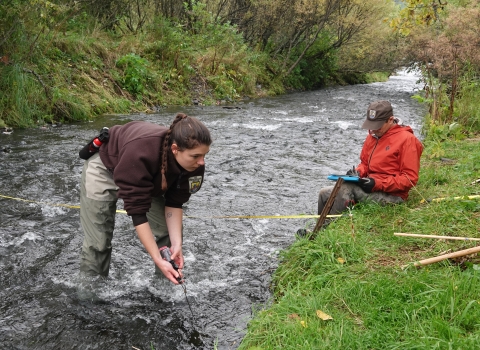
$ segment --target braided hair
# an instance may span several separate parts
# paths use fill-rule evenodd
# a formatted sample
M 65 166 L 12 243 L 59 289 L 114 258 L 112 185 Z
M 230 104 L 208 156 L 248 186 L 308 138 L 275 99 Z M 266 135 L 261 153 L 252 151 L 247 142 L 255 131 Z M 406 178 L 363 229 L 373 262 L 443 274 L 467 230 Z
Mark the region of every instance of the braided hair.
M 183 151 L 187 149 L 192 149 L 200 145 L 205 145 L 210 146 L 212 142 L 209 130 L 208 130 L 204 124 L 194 117 L 190 117 L 183 113 L 178 113 L 171 125 L 165 137 L 163 147 L 161 170 L 162 178 L 162 191 L 167 191 L 167 183 L 166 178 L 167 166 L 168 152 L 174 142 L 177 144 L 179 150 Z

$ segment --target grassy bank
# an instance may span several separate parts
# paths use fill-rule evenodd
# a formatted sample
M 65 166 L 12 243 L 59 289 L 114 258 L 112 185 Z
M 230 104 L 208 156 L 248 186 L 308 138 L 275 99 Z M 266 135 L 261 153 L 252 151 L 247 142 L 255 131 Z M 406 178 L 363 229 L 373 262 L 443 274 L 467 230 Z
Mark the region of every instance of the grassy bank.
M 88 18 L 81 22 L 71 19 L 61 32 L 53 30 L 41 36 L 28 57 L 13 53 L 3 57 L 0 63 L 0 89 L 7 92 L 0 99 L 0 127 L 30 127 L 47 122 L 58 121 L 66 122 L 91 119 L 104 113 L 126 113 L 142 111 L 149 113 L 168 105 L 191 105 L 195 103 L 207 105 L 286 92 L 283 84 L 273 78 L 266 70 L 267 55 L 250 49 L 245 45 L 242 35 L 235 27 L 211 21 L 208 13 L 202 13 L 212 25 L 203 27 L 199 25 L 194 34 L 177 24 L 161 17 L 149 25 L 146 31 L 134 34 L 113 33 L 98 29 L 96 22 Z M 28 52 L 29 46 L 25 40 L 25 48 L 19 52 Z
M 477 256 L 447 260 L 418 268 L 411 266 L 413 262 L 442 254 L 474 247 L 474 242 L 393 236 L 394 232 L 470 237 L 480 237 L 480 200 L 457 199 L 422 203 L 422 199 L 442 198 L 480 194 L 480 184 L 472 184 L 480 175 L 480 139 L 471 138 L 460 141 L 429 142 L 423 155 L 419 184 L 411 192 L 407 204 L 382 208 L 374 204 L 357 205 L 353 210 L 353 219 L 344 217 L 331 224 L 313 240 L 299 239 L 282 254 L 282 262 L 273 277 L 274 300 L 271 306 L 257 312 L 239 349 L 477 349 L 480 342 L 480 260 Z M 331 320 L 323 320 L 318 310 L 330 316 Z
M 6 65 L 0 62 L 0 89 L 5 92 L 0 99 L 0 127 L 33 127 L 53 122 L 69 122 L 89 120 L 103 114 L 120 113 L 125 114 L 139 112 L 153 113 L 166 106 L 199 104 L 206 105 L 233 103 L 242 100 L 282 94 L 293 89 L 267 70 L 268 55 L 246 48 L 240 34 L 229 27 L 222 27 L 218 29 L 221 40 L 203 35 L 189 35 L 182 30 L 167 23 L 147 34 L 118 36 L 95 31 L 87 35 L 74 32 L 66 32 L 39 44 L 39 53 L 27 64 L 11 61 Z M 389 73 L 376 72 L 349 76 L 351 81 L 340 75 L 332 78 L 329 84 L 361 83 L 387 80 Z
M 402 63 L 397 58 L 396 39 L 388 35 L 380 40 L 382 48 L 388 45 L 390 54 L 381 59 L 371 53 L 380 42 L 375 34 L 390 30 L 383 19 L 396 12 L 394 6 L 387 6 L 380 0 L 373 0 L 369 3 L 358 2 L 352 14 L 334 11 L 328 16 L 314 3 L 294 2 L 286 6 L 272 2 L 265 4 L 253 2 L 236 10 L 236 2 L 204 2 L 200 1 L 174 2 L 128 1 L 124 2 L 30 1 L 8 0 L 0 10 L 0 127 L 33 127 L 51 122 L 71 122 L 92 119 L 101 114 L 141 112 L 152 113 L 165 106 L 198 104 L 203 105 L 221 104 L 259 97 L 276 95 L 295 90 L 306 90 L 334 84 L 354 84 L 383 80 Z M 358 30 L 348 28 L 361 38 L 361 47 L 345 45 L 355 37 L 334 34 L 343 32 L 343 22 L 359 24 Z M 363 13 L 363 8 L 369 8 L 368 26 L 356 22 L 356 13 Z M 277 9 L 278 13 L 272 17 L 263 18 L 270 10 Z M 362 59 L 345 61 L 340 54 L 346 57 L 362 57 Z M 346 1 L 336 4 L 349 7 L 350 2 Z M 282 25 L 283 21 L 297 24 L 293 26 Z
M 218 24 L 193 34 L 169 21 L 160 19 L 151 25 L 147 33 L 124 35 L 108 33 L 93 28 L 80 32 L 77 28 L 60 33 L 52 32 L 37 44 L 35 52 L 24 62 L 11 57 L 0 63 L 0 90 L 4 91 L 0 99 L 0 127 L 33 127 L 52 122 L 68 122 L 89 120 L 103 114 L 144 112 L 153 113 L 166 106 L 199 104 L 204 105 L 225 104 L 247 99 L 283 94 L 293 88 L 273 74 L 269 67 L 278 63 L 269 58 L 267 54 L 247 47 L 241 35 L 234 27 Z M 350 81 L 340 74 L 330 78 L 329 84 L 361 83 L 387 80 L 389 73 L 376 72 L 349 76 Z

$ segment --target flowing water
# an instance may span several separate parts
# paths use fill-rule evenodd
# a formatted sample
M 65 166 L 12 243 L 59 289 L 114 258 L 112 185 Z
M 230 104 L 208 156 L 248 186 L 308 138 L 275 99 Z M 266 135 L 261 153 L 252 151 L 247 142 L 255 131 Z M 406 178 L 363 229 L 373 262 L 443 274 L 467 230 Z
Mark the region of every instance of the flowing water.
M 369 102 L 380 99 L 391 100 L 396 116 L 412 126 L 419 137 L 423 108 L 411 98 L 418 86 L 414 75 L 402 72 L 383 83 L 330 88 L 244 102 L 232 108 L 195 106 L 163 109 L 159 113 L 102 117 L 94 122 L 26 130 L 16 130 L 11 134 L 0 134 L 0 195 L 17 199 L 0 198 L 0 349 L 236 349 L 240 343 L 253 310 L 269 304 L 271 296 L 269 286 L 271 275 L 278 263 L 278 253 L 294 242 L 296 229 L 315 225 L 315 219 L 246 219 L 214 218 L 214 216 L 316 214 L 317 194 L 321 187 L 333 184 L 326 178 L 330 173 L 342 173 L 356 164 L 366 132 L 360 128 Z M 154 267 L 136 236 L 130 218 L 123 214 L 117 214 L 110 276 L 106 279 L 80 281 L 78 274 L 82 237 L 78 209 L 52 205 L 57 204 L 79 205 L 79 183 L 83 162 L 77 155 L 80 148 L 103 127 L 139 119 L 168 126 L 179 111 L 199 118 L 209 127 L 214 141 L 207 159 L 207 170 L 203 187 L 185 207 L 184 232 L 185 271 L 187 296 L 194 314 L 193 319 L 182 288 L 154 275 Z

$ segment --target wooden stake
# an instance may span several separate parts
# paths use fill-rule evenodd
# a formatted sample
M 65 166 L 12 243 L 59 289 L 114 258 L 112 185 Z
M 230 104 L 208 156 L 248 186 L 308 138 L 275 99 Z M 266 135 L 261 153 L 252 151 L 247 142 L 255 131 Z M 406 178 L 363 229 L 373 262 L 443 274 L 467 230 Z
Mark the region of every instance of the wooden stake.
M 469 195 L 471 196 L 467 196 L 449 197 L 442 198 L 426 199 L 428 200 L 423 199 L 419 202 L 421 203 L 430 202 L 438 202 L 446 200 L 456 200 L 471 199 L 475 199 L 480 198 L 480 195 Z
M 340 188 L 344 181 L 342 177 L 339 177 L 322 211 L 314 229 L 314 233 L 319 231 L 323 224 L 332 207 L 334 203 L 335 198 Z M 315 237 L 313 233 L 310 237 L 311 241 Z
M 475 247 L 467 249 L 435 257 L 422 260 L 414 263 L 414 266 L 421 266 L 430 264 L 444 260 L 451 258 L 459 257 L 463 256 L 480 252 L 480 246 Z
M 395 236 L 403 236 L 410 237 L 427 238 L 442 239 L 451 240 L 455 240 L 474 241 L 480 241 L 480 238 L 459 237 L 454 236 L 450 236 L 430 235 L 419 234 L 405 233 L 394 233 Z

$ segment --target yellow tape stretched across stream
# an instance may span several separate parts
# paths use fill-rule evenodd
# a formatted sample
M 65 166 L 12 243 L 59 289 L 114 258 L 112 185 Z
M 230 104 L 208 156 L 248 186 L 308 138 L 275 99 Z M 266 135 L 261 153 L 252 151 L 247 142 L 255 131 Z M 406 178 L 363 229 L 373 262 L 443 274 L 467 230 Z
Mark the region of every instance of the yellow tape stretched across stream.
M 298 215 L 242 215 L 220 216 L 211 216 L 207 217 L 191 216 L 183 216 L 186 218 L 215 219 L 297 219 L 318 218 L 320 215 L 312 215 L 300 214 Z M 15 200 L 37 204 L 42 204 L 50 206 L 63 207 L 73 209 L 80 209 L 79 205 L 60 204 L 56 203 L 41 202 L 8 196 L 2 195 L 0 193 L 0 198 Z M 126 210 L 116 210 L 117 213 L 126 214 Z M 327 217 L 339 217 L 343 215 L 327 215 Z
M 296 215 L 241 215 L 219 216 L 199 217 L 201 216 L 183 216 L 186 218 L 213 219 L 300 219 L 317 218 L 321 215 L 305 214 L 300 214 Z M 2 195 L 0 193 L 0 198 L 2 198 L 20 201 L 38 204 L 42 204 L 52 206 L 63 207 L 73 209 L 80 209 L 80 205 L 74 205 L 42 202 L 14 197 Z M 472 195 L 470 196 L 436 198 L 428 200 L 421 200 L 420 203 L 429 202 L 437 202 L 447 200 L 474 199 L 480 198 L 480 195 Z M 116 210 L 117 213 L 126 214 L 126 210 Z M 340 217 L 344 215 L 327 215 L 327 217 Z

